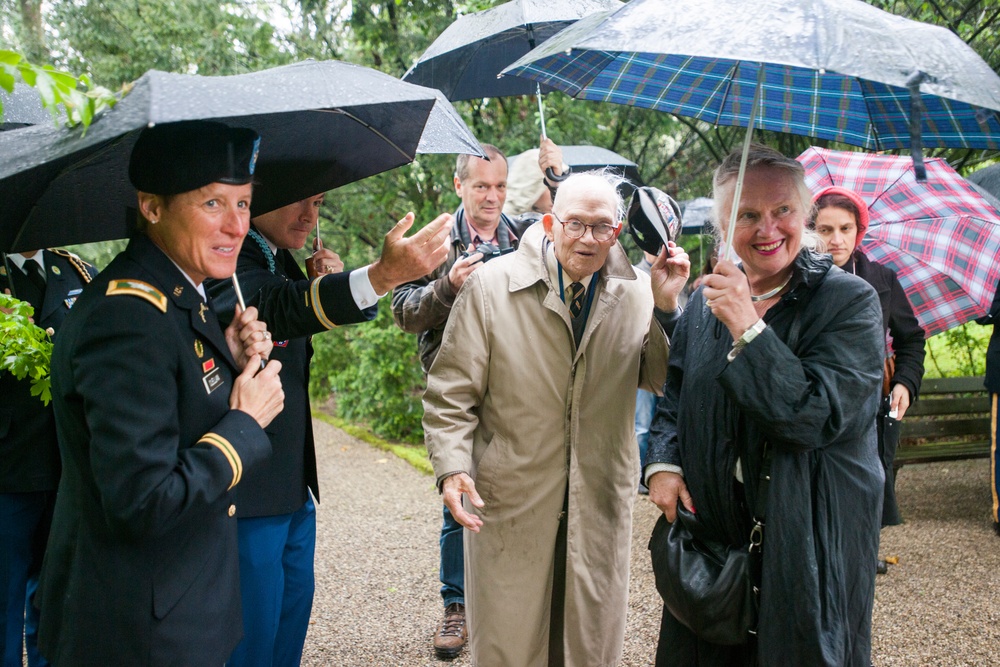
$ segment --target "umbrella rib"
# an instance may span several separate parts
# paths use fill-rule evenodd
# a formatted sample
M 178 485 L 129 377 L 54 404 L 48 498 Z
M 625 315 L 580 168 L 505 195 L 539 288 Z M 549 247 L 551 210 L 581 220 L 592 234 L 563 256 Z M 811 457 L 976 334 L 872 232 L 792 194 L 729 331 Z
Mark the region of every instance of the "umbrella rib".
M 415 156 L 411 156 L 379 130 L 360 118 L 341 108 L 336 108 L 332 109 L 321 109 L 319 111 L 344 115 L 358 123 L 373 133 L 395 149 L 407 160 L 413 160 Z

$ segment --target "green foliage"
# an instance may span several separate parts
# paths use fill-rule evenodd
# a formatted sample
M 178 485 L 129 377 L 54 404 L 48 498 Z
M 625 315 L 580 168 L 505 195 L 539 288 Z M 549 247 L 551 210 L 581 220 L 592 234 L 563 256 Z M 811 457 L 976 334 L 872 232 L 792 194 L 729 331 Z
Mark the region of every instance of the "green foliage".
M 241 73 L 288 62 L 294 58 L 291 54 L 281 53 L 274 39 L 274 28 L 261 18 L 268 8 L 265 2 L 204 2 L 200 0 L 107 0 L 100 2 L 54 2 L 49 20 L 61 38 L 73 46 L 62 59 L 66 67 L 74 71 L 89 71 L 96 80 L 110 82 L 114 85 L 133 81 L 150 69 L 191 74 L 218 75 Z
M 50 335 L 31 321 L 34 311 L 30 305 L 7 294 L 0 294 L 0 372 L 9 372 L 20 381 L 29 378 L 32 386 L 31 393 L 47 405 L 51 399 L 49 370 L 52 346 Z
M 417 358 L 416 338 L 399 330 L 394 324 L 389 307 L 382 307 L 374 322 L 340 329 L 313 338 L 316 351 L 312 366 L 314 376 L 311 388 L 313 397 L 322 396 L 327 386 L 335 392 L 338 416 L 349 421 L 367 423 L 376 434 L 392 439 L 413 442 L 423 441 L 421 398 L 424 380 Z
M 992 328 L 978 325 L 970 322 L 932 337 L 926 343 L 925 376 L 932 377 L 975 376 L 984 375 L 986 351 Z
M 83 125 L 84 133 L 98 113 L 114 105 L 118 99 L 110 90 L 96 85 L 85 73 L 78 78 L 66 72 L 59 71 L 50 65 L 40 66 L 27 62 L 21 54 L 8 50 L 0 50 L 0 88 L 12 93 L 16 82 L 22 82 L 37 89 L 44 107 L 49 110 L 58 125 L 63 119 L 70 126 Z M 0 118 L 3 114 L 3 105 L 0 101 Z

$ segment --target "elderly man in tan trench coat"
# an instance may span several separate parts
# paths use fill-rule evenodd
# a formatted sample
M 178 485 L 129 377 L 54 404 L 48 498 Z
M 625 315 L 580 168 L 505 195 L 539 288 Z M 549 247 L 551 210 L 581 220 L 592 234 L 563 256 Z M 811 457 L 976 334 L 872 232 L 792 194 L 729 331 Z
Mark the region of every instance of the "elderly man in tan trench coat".
M 455 301 L 439 354 L 430 370 L 424 401 L 427 443 L 444 501 L 465 530 L 466 593 L 472 662 L 482 667 L 575 666 L 615 666 L 621 659 L 626 615 L 632 512 L 639 476 L 638 452 L 632 428 L 636 387 L 660 393 L 666 372 L 669 345 L 657 317 L 667 322 L 676 317 L 677 297 L 689 274 L 688 256 L 674 246 L 660 254 L 649 276 L 635 272 L 617 239 L 623 218 L 622 202 L 613 184 L 601 175 L 588 173 L 572 176 L 562 184 L 552 212 L 526 231 L 517 252 L 489 262 L 470 276 Z M 577 297 L 579 317 L 571 317 L 572 295 L 562 296 L 580 283 L 588 289 Z

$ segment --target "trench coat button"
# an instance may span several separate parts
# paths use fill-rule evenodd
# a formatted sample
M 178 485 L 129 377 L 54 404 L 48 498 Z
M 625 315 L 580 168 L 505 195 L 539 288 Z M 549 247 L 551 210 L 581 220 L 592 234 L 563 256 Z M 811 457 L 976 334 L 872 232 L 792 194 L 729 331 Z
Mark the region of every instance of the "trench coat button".
M 235 504 L 231 504 L 228 509 L 228 514 L 229 518 L 234 516 L 236 512 L 236 508 Z

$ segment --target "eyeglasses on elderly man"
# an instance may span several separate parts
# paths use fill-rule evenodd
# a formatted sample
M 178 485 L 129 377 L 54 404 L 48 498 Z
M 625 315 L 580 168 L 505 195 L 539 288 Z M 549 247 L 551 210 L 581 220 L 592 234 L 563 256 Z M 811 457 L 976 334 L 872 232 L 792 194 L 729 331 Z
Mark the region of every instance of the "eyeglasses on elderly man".
M 607 223 L 587 224 L 575 219 L 563 221 L 554 211 L 550 212 L 561 225 L 562 223 L 565 234 L 570 238 L 577 239 L 583 237 L 589 228 L 595 241 L 604 242 L 611 240 L 614 237 L 617 226 Z

